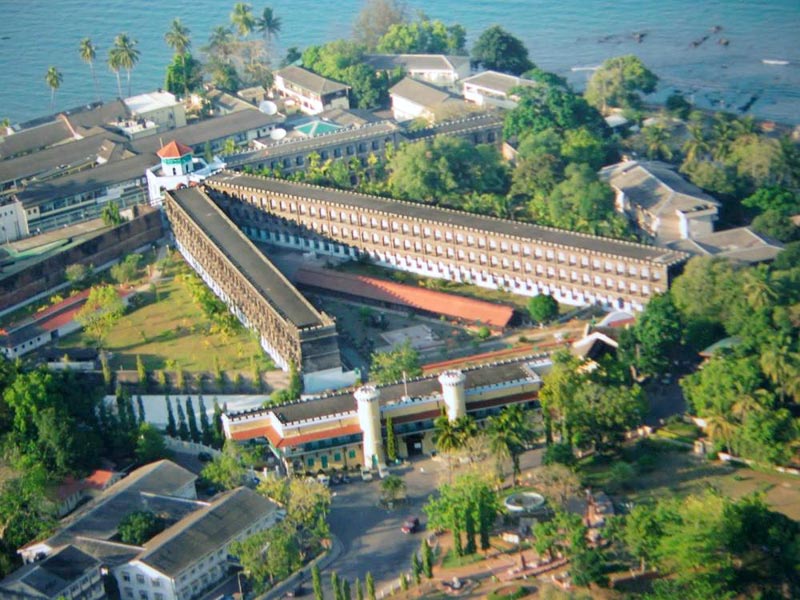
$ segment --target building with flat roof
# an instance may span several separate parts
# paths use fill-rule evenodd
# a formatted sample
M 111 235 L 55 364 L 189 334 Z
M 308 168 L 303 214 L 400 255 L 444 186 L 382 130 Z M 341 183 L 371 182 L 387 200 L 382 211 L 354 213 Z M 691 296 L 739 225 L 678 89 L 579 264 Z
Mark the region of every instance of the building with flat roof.
M 263 440 L 292 473 L 363 466 L 373 468 L 385 462 L 386 420 L 391 416 L 397 441 L 398 456 L 405 457 L 431 453 L 436 449 L 433 437 L 435 419 L 444 413 L 452 420 L 468 414 L 481 421 L 511 404 L 536 405 L 543 376 L 552 364 L 546 356 L 531 356 L 524 358 L 440 373 L 380 386 L 364 386 L 269 408 L 224 415 L 222 419 L 226 437 L 235 441 Z
M 342 371 L 335 324 L 329 316 L 316 310 L 250 240 L 242 232 L 207 194 L 205 189 L 194 187 L 166 193 L 165 208 L 179 249 L 189 263 L 244 324 L 258 333 L 261 344 L 279 366 L 287 370 L 293 364 L 305 374 L 323 371 Z
M 772 261 L 784 247 L 782 243 L 762 234 L 757 233 L 749 227 L 741 227 L 711 233 L 691 239 L 680 240 L 670 243 L 669 247 L 699 256 L 709 256 L 728 259 L 734 262 L 749 264 L 753 264 Z
M 589 235 L 410 202 L 294 182 L 225 171 L 204 181 L 205 188 L 249 237 L 257 241 L 341 257 L 368 256 L 377 264 L 426 276 L 454 280 L 525 295 L 549 294 L 562 303 L 576 305 L 594 304 L 640 310 L 653 295 L 667 290 L 671 279 L 689 255 L 681 251 Z
M 152 134 L 186 126 L 185 110 L 182 102 L 178 101 L 173 94 L 160 90 L 155 92 L 150 92 L 127 98 L 123 100 L 133 119 L 152 123 L 156 126 Z
M 348 109 L 350 107 L 349 98 L 350 86 L 321 76 L 309 70 L 298 66 L 290 65 L 274 72 L 274 78 L 273 91 L 286 101 L 287 106 L 294 106 L 306 114 L 317 114 L 329 109 L 338 108 Z
M 465 109 L 466 105 L 462 99 L 451 94 L 443 89 L 406 76 L 389 90 L 394 119 L 401 122 L 417 119 L 423 119 L 431 123 L 445 119 L 448 115 Z

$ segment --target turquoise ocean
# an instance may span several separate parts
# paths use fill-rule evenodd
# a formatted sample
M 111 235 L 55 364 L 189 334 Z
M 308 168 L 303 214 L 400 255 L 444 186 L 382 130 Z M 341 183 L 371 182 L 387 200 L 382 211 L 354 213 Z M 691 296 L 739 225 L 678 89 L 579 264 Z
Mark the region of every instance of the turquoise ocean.
M 741 0 L 499 0 L 410 0 L 409 6 L 448 23 L 459 22 L 467 28 L 470 44 L 488 25 L 499 24 L 521 38 L 530 50 L 531 59 L 541 67 L 567 77 L 580 89 L 592 72 L 580 68 L 596 66 L 610 56 L 635 53 L 662 79 L 656 100 L 678 89 L 702 107 L 724 108 L 736 112 L 749 104 L 749 114 L 786 123 L 800 123 L 800 0 L 745 1 Z M 18 123 L 50 112 L 50 91 L 43 78 L 50 64 L 62 71 L 64 81 L 56 96 L 57 110 L 77 106 L 95 99 L 89 67 L 80 61 L 77 50 L 80 38 L 90 36 L 99 48 L 97 69 L 101 96 L 106 99 L 116 96 L 116 83 L 104 60 L 115 33 L 126 32 L 139 41 L 141 59 L 132 76 L 133 94 L 161 87 L 171 52 L 162 40 L 172 18 L 179 17 L 190 27 L 195 50 L 204 44 L 213 26 L 227 23 L 233 0 L 0 0 L 0 115 Z M 363 0 L 272 0 L 268 2 L 282 20 L 282 31 L 277 44 L 282 55 L 289 46 L 302 47 L 348 36 Z M 268 3 L 255 2 L 256 13 Z M 764 64 L 763 59 L 790 64 Z M 645 33 L 640 43 L 632 34 Z

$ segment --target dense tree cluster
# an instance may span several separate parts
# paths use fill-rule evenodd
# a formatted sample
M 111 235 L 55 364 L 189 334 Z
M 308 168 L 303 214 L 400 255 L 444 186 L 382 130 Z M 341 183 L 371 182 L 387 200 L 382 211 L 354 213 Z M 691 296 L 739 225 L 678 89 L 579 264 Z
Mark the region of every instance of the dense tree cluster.
M 391 383 L 401 381 L 405 378 L 412 379 L 422 374 L 418 352 L 412 348 L 410 342 L 406 341 L 396 349 L 388 352 L 379 352 L 372 355 L 370 366 L 370 380 L 379 384 Z

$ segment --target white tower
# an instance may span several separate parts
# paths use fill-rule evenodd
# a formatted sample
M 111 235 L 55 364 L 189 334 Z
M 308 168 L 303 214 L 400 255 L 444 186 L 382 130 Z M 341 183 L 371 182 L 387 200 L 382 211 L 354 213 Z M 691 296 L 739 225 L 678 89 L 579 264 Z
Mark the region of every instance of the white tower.
M 360 427 L 363 433 L 363 445 L 364 467 L 369 469 L 378 466 L 382 461 L 381 425 L 380 416 L 380 391 L 370 384 L 357 389 L 354 394 L 357 402 L 357 409 Z
M 448 419 L 452 422 L 466 415 L 465 381 L 467 377 L 459 370 L 449 370 L 440 374 L 437 380 L 441 383 L 444 400 L 446 406 Z

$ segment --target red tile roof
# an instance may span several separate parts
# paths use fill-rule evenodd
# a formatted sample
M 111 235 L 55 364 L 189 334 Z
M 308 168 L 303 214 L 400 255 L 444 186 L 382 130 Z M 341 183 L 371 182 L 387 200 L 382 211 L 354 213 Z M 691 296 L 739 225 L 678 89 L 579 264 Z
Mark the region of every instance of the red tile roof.
M 506 306 L 403 284 L 367 276 L 318 269 L 302 268 L 295 272 L 293 279 L 298 284 L 339 292 L 397 305 L 401 305 L 474 323 L 481 323 L 494 328 L 505 328 L 513 315 L 513 308 Z
M 98 469 L 84 479 L 86 486 L 101 490 L 105 489 L 114 476 L 115 472 L 108 470 L 104 470 Z
M 161 158 L 179 158 L 187 154 L 193 154 L 193 149 L 175 140 L 173 140 L 157 151 L 157 155 Z
M 255 427 L 251 429 L 235 431 L 232 435 L 232 439 L 239 441 L 249 440 L 261 437 L 266 437 L 275 448 L 293 447 L 313 441 L 356 434 L 361 433 L 360 425 L 356 425 L 340 426 L 320 431 L 299 435 L 295 435 L 284 439 L 272 426 L 265 426 Z

